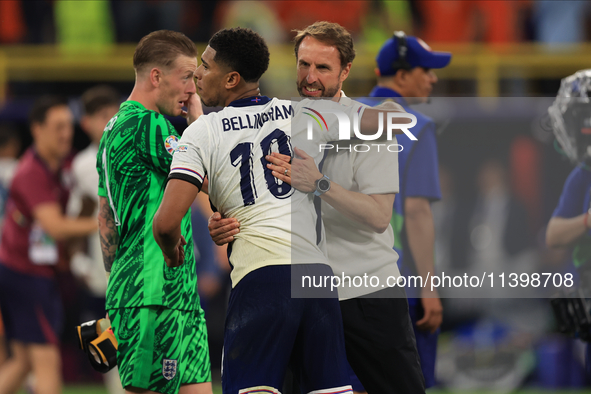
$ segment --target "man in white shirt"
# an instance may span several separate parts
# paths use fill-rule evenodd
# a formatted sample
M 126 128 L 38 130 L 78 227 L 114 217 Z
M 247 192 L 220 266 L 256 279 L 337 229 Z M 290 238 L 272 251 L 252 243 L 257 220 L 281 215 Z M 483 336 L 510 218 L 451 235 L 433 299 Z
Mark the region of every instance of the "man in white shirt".
M 96 158 L 101 137 L 104 129 L 108 122 L 118 111 L 120 102 L 120 95 L 112 88 L 105 85 L 99 85 L 88 90 L 82 95 L 81 100 L 84 113 L 80 121 L 80 125 L 91 141 L 90 145 L 76 155 L 72 163 L 73 183 L 73 188 L 68 207 L 69 215 L 97 216 L 98 202 L 98 175 L 96 171 Z M 101 305 L 104 315 L 104 302 L 107 283 L 104 272 L 98 231 L 89 237 L 86 250 L 78 251 L 72 258 L 71 266 L 75 275 L 83 279 L 92 295 L 102 300 Z
M 393 249 L 394 237 L 390 223 L 395 195 L 398 191 L 398 158 L 396 153 L 383 147 L 379 152 L 374 145 L 369 152 L 353 142 L 345 144 L 341 141 L 330 150 L 320 170 L 318 164 L 295 143 L 295 152 L 302 160 L 294 159 L 290 166 L 288 157 L 275 153 L 266 159 L 275 164 L 268 166 L 278 179 L 294 185 L 298 191 L 319 195 L 322 200 L 321 211 L 326 233 L 326 244 L 330 264 L 336 277 L 378 277 L 380 282 L 375 286 L 368 282 L 358 286 L 346 284 L 338 288 L 345 335 L 345 343 L 348 360 L 358 378 L 369 393 L 422 393 L 425 389 L 404 289 L 400 287 L 386 288 L 388 277 L 391 284 L 400 276 L 397 265 L 398 255 Z M 317 22 L 297 34 L 295 41 L 295 53 L 297 61 L 297 87 L 301 97 L 324 97 L 339 100 L 348 100 L 340 88 L 348 76 L 355 54 L 351 36 L 341 25 L 327 22 Z M 217 243 L 229 242 L 243 230 L 233 218 L 219 220 L 222 215 L 216 215 L 210 222 L 210 234 Z M 324 174 L 329 178 L 330 186 L 327 192 L 318 191 L 318 185 Z

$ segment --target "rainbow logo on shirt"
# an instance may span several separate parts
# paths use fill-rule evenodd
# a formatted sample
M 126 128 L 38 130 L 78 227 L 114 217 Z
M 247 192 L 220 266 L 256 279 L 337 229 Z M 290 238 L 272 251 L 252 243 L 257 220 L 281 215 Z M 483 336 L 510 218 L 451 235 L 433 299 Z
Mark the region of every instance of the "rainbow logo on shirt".
M 328 130 L 327 124 L 325 120 L 321 114 L 317 111 L 313 109 L 308 107 L 305 107 L 303 108 L 311 111 L 314 113 L 321 119 L 325 126 L 325 129 Z M 309 113 L 304 112 L 304 114 L 305 114 L 312 117 L 317 122 L 320 127 L 321 131 L 322 129 L 322 125 L 317 117 Z
M 178 147 L 178 139 L 176 136 L 172 135 L 168 137 L 167 137 L 165 141 L 165 147 L 168 153 L 172 155 L 177 149 Z

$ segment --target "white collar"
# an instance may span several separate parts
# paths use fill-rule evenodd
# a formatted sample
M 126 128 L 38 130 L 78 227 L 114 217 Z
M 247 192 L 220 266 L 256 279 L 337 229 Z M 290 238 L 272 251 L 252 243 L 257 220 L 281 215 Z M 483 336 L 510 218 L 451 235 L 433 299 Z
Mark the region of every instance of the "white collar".
M 341 96 L 339 100 L 339 103 L 342 105 L 347 106 L 351 105 L 352 101 L 351 99 L 346 96 L 343 90 L 341 90 Z

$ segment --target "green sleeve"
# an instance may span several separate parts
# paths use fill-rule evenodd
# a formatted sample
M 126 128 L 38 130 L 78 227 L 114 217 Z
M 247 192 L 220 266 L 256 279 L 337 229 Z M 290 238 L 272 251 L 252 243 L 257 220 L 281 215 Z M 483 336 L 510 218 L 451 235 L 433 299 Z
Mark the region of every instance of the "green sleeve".
M 172 155 L 177 148 L 180 137 L 178 133 L 167 119 L 162 115 L 152 111 L 142 118 L 136 142 L 136 147 L 140 156 L 147 166 L 154 171 L 168 176 L 172 159 Z
M 107 197 L 107 192 L 105 188 L 105 175 L 104 171 L 105 171 L 103 163 L 103 153 L 105 148 L 101 142 L 97 155 L 96 166 L 99 178 L 98 189 L 98 197 Z

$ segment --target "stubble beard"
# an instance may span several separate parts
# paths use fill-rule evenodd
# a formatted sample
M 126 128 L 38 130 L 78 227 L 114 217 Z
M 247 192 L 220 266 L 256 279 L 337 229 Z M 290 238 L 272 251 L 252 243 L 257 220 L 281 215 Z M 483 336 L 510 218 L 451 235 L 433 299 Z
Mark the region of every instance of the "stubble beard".
M 337 86 L 336 87 L 331 89 L 326 89 L 323 85 L 321 88 L 321 95 L 319 96 L 309 96 L 305 94 L 303 88 L 304 88 L 304 84 L 298 83 L 296 82 L 297 91 L 300 96 L 300 97 L 307 98 L 332 98 L 336 96 L 339 91 L 340 93 L 340 88 L 341 87 Z

